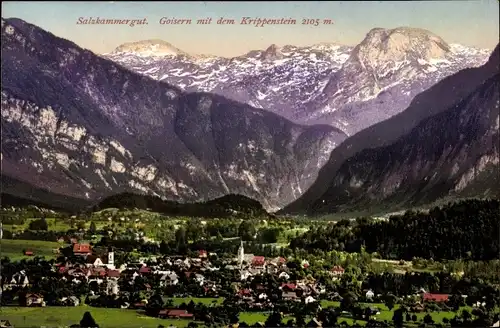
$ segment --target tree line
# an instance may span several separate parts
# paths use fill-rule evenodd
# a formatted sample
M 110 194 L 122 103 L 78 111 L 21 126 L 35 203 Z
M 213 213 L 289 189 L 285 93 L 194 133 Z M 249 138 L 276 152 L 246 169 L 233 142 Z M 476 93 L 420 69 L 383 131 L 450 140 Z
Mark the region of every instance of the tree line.
M 337 250 L 351 252 L 360 252 L 362 248 L 371 253 L 376 252 L 382 257 L 388 259 L 401 259 L 410 260 L 414 258 L 423 258 L 441 260 L 468 259 L 466 260 L 484 261 L 499 259 L 500 250 L 499 245 L 500 219 L 499 200 L 467 200 L 441 207 L 436 207 L 427 212 L 406 211 L 403 215 L 392 216 L 387 221 L 359 218 L 355 221 L 343 220 L 335 224 L 316 227 L 292 240 L 290 245 L 291 249 L 320 250 Z
M 204 217 L 209 218 L 219 218 L 232 217 L 240 215 L 262 216 L 267 217 L 269 215 L 258 201 L 252 199 L 245 196 L 232 194 L 204 202 L 192 203 L 182 203 L 164 200 L 157 196 L 141 195 L 130 193 L 122 193 L 105 198 L 92 208 L 93 211 L 98 211 L 107 208 L 132 209 L 136 208 L 138 209 L 149 210 L 172 216 Z

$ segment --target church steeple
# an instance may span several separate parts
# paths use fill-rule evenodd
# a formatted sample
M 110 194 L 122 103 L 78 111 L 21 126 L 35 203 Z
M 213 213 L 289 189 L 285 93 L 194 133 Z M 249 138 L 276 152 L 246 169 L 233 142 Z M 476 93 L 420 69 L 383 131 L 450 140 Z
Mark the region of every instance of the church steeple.
M 244 249 L 243 242 L 241 239 L 241 243 L 240 246 L 238 250 L 238 258 L 239 266 L 241 267 L 243 266 L 244 256 Z
M 107 264 L 108 268 L 110 268 L 114 269 L 114 252 L 112 247 L 108 247 L 108 259 Z

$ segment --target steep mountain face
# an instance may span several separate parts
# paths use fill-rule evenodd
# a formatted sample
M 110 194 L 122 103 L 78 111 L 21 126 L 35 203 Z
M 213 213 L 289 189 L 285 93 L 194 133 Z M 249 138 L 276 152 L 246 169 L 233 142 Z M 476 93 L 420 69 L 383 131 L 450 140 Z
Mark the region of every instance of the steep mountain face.
M 194 201 L 217 197 L 228 193 L 241 194 L 260 200 L 268 209 L 275 209 L 293 200 L 313 182 L 319 169 L 326 161 L 331 150 L 346 138 L 345 134 L 327 125 L 303 126 L 295 124 L 275 114 L 214 95 L 199 93 L 190 94 L 164 83 L 133 73 L 74 44 L 18 19 L 2 19 L 2 175 L 62 195 L 90 200 L 124 191 L 149 193 L 173 200 Z M 8 187 L 15 191 L 15 183 Z
M 343 129 L 351 135 L 374 124 L 387 119 L 407 108 L 413 98 L 445 77 L 465 68 L 482 65 L 487 59 L 490 52 L 456 45 L 449 45 L 442 39 L 427 30 L 401 27 L 394 29 L 375 28 L 371 30 L 360 44 L 355 47 L 341 69 L 333 74 L 320 95 L 305 106 L 310 112 L 307 122 L 312 123 L 324 122 Z
M 321 44 L 309 47 L 285 46 L 281 48 L 273 44 L 265 50 L 256 50 L 235 58 L 226 58 L 214 56 L 203 56 L 167 55 L 162 57 L 154 56 L 144 56 L 144 51 L 135 51 L 131 49 L 124 51 L 121 45 L 111 53 L 103 55 L 104 58 L 110 59 L 131 70 L 161 81 L 165 81 L 186 91 L 200 91 L 218 94 L 237 101 L 245 103 L 257 108 L 265 108 L 285 117 L 290 118 L 300 106 L 314 98 L 320 88 L 325 85 L 331 73 L 339 69 L 343 63 L 348 57 L 351 47 L 328 44 Z
M 389 206 L 425 204 L 445 196 L 459 196 L 463 194 L 498 196 L 499 120 L 500 88 L 499 57 L 500 53 L 498 45 L 487 63 L 481 67 L 462 71 L 449 77 L 415 98 L 410 107 L 402 113 L 355 135 L 333 151 L 329 162 L 320 173 L 317 181 L 298 201 L 285 208 L 284 212 L 307 212 L 316 214 L 378 206 L 384 204 Z M 405 129 L 396 128 L 404 125 Z
M 34 188 L 32 184 L 9 178 L 5 176 L 1 176 L 2 192 L 0 196 L 0 205 L 2 208 L 15 207 L 24 207 L 28 205 L 33 205 L 49 209 L 73 212 L 77 212 L 89 207 L 93 204 L 88 200 L 80 198 L 75 198 L 48 192 L 42 189 Z
M 333 125 L 350 135 L 399 113 L 408 106 L 414 96 L 428 88 L 445 77 L 465 68 L 480 66 L 488 59 L 489 51 L 465 47 L 454 44 L 449 45 L 439 37 L 426 30 L 402 27 L 394 29 L 377 28 L 370 31 L 362 42 L 354 48 L 329 44 L 322 44 L 309 47 L 279 46 L 272 45 L 265 50 L 251 51 L 245 55 L 230 59 L 211 56 L 205 57 L 174 55 L 159 57 L 146 57 L 132 50 L 124 51 L 120 48 L 104 56 L 132 70 L 159 80 L 166 81 L 185 90 L 212 92 L 257 107 L 269 109 L 298 123 L 319 123 Z

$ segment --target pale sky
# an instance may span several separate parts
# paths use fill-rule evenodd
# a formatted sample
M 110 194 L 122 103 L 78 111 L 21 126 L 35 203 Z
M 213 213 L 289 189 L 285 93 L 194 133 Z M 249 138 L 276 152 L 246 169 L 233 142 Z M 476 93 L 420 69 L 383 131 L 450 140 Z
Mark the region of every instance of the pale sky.
M 36 2 L 8 1 L 2 2 L 2 18 L 16 17 L 38 26 L 60 37 L 71 40 L 80 46 L 98 53 L 110 52 L 122 43 L 151 39 L 162 39 L 191 54 L 209 54 L 225 56 L 237 56 L 252 50 L 267 48 L 270 44 L 303 46 L 324 42 L 332 42 L 349 45 L 354 45 L 360 42 L 369 30 L 376 27 L 391 28 L 402 26 L 417 27 L 427 29 L 442 37 L 446 42 L 493 49 L 499 41 L 499 0 L 482 0 L 464 1 L 420 1 L 314 2 L 182 2 L 84 2 Z M 76 25 L 78 18 L 139 19 L 147 18 L 148 24 L 131 27 L 127 25 Z M 298 25 L 279 25 L 260 27 L 240 25 L 241 17 L 256 18 L 295 18 Z M 160 25 L 161 17 L 193 19 L 192 25 Z M 309 26 L 301 25 L 303 18 L 332 19 L 335 23 L 331 25 Z M 218 25 L 214 22 L 221 17 L 236 19 L 237 25 Z M 198 25 L 195 20 L 212 16 L 212 25 Z

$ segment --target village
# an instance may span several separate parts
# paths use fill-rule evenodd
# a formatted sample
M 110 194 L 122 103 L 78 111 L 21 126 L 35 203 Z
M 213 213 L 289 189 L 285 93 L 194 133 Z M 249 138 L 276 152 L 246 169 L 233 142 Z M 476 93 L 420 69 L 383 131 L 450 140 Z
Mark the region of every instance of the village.
M 291 262 L 282 257 L 268 258 L 245 253 L 243 241 L 235 258 L 218 258 L 217 254 L 199 250 L 196 257 L 176 256 L 158 256 L 143 258 L 138 261 L 116 265 L 113 248 L 96 250 L 88 243 L 81 243 L 73 239 L 61 251 L 65 256 L 66 262 L 45 262 L 47 272 L 40 276 L 40 263 L 33 263 L 38 269 L 29 266 L 17 272 L 2 271 L 2 301 L 6 306 L 9 301 L 28 307 L 65 306 L 78 306 L 82 303 L 96 307 L 129 309 L 146 313 L 159 318 L 202 321 L 206 320 L 190 299 L 213 299 L 213 308 L 228 301 L 243 312 L 272 312 L 274 308 L 289 309 L 290 313 L 281 313 L 285 316 L 291 314 L 299 306 L 307 309 L 304 316 L 310 316 L 312 325 L 321 326 L 320 321 L 313 316 L 324 305 L 338 305 L 342 310 L 340 316 L 365 320 L 376 319 L 382 310 L 375 305 L 384 302 L 391 310 L 398 301 L 393 295 L 376 294 L 369 286 L 363 289 L 359 297 L 339 292 L 344 289 L 345 277 L 351 280 L 352 273 L 346 275 L 346 269 L 338 265 L 329 268 L 319 277 L 300 274 L 310 266 L 306 260 Z M 429 293 L 420 288 L 416 293 L 402 297 L 412 313 L 423 313 L 427 310 L 440 311 L 439 304 L 444 304 L 450 300 L 450 295 Z M 60 289 L 60 294 L 42 287 L 48 284 Z M 486 306 L 485 302 L 475 301 L 474 307 Z M 173 299 L 181 299 L 185 301 L 174 306 Z M 25 255 L 34 255 L 28 250 Z M 465 301 L 467 296 L 461 295 Z
M 107 209 L 81 216 L 66 216 L 53 211 L 4 209 L 1 268 L 1 300 L 0 327 L 90 327 L 78 323 L 82 316 L 93 317 L 100 327 L 305 327 L 367 326 L 372 327 L 392 327 L 432 325 L 455 326 L 491 326 L 499 320 L 500 293 L 498 276 L 499 260 L 491 259 L 489 253 L 477 253 L 484 261 L 456 259 L 446 260 L 448 250 L 437 242 L 432 247 L 434 255 L 441 253 L 440 260 L 433 260 L 424 249 L 412 248 L 402 240 L 395 240 L 399 246 L 379 247 L 369 239 L 380 231 L 368 230 L 398 222 L 361 218 L 331 222 L 298 218 L 271 219 L 253 214 L 245 217 L 232 216 L 221 218 L 166 217 L 150 211 Z M 457 250 L 470 257 L 481 249 L 466 248 Z

